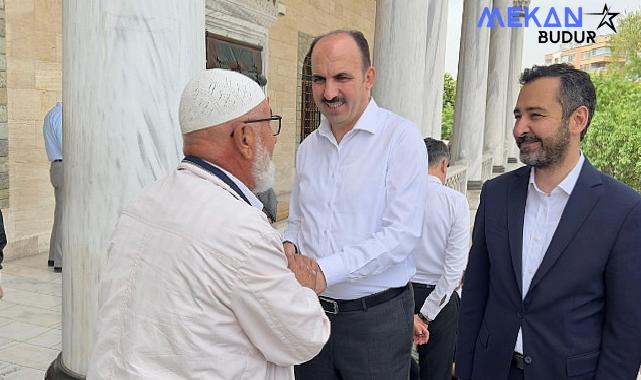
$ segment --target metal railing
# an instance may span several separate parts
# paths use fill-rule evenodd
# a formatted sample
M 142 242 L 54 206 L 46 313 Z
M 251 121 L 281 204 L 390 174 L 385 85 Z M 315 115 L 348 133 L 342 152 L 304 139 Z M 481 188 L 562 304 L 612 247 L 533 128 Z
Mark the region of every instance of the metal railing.
M 446 185 L 447 186 L 460 192 L 467 196 L 467 162 L 461 161 L 450 165 L 447 172 Z
M 481 181 L 484 182 L 492 178 L 492 166 L 493 156 L 492 151 L 485 151 L 483 154 L 482 158 L 481 169 Z

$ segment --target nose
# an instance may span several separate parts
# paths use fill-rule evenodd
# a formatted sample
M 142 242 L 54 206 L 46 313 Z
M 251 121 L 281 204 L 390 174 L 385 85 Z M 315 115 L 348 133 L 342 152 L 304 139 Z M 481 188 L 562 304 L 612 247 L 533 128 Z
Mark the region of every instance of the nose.
M 326 79 L 325 87 L 323 92 L 323 96 L 324 96 L 326 100 L 329 100 L 337 96 L 338 96 L 339 90 L 338 92 L 338 87 L 334 81 L 330 79 L 328 79 L 327 81 Z
M 513 135 L 515 138 L 523 135 L 530 131 L 530 129 L 527 124 L 526 119 L 523 115 L 521 118 L 515 119 L 515 121 L 513 129 Z

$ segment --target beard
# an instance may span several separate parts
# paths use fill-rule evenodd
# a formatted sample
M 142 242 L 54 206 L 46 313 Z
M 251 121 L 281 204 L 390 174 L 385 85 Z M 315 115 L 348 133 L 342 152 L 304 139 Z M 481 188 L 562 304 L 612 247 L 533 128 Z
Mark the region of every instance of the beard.
M 520 152 L 520 160 L 525 164 L 537 168 L 547 168 L 552 167 L 562 162 L 567 153 L 568 147 L 570 140 L 570 134 L 567 121 L 563 121 L 557 133 L 553 136 L 545 138 L 541 138 L 533 134 L 527 134 L 517 137 L 516 142 Z M 523 143 L 538 142 L 540 146 L 535 148 L 529 147 L 522 147 Z
M 253 191 L 256 193 L 264 192 L 273 187 L 275 172 L 275 166 L 260 137 L 257 138 L 257 148 L 256 157 L 252 165 L 252 175 L 253 173 L 255 183 Z

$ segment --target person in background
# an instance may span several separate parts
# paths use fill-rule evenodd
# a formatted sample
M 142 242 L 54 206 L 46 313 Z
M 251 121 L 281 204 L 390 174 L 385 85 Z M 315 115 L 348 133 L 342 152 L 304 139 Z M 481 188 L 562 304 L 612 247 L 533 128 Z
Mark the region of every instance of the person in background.
M 4 292 L 2 286 L 2 270 L 3 268 L 2 263 L 4 258 L 4 254 L 3 251 L 7 244 L 7 240 L 5 231 L 4 226 L 4 222 L 1 210 L 0 213 L 0 300 L 4 297 Z
M 54 220 L 50 240 L 48 266 L 53 267 L 55 272 L 62 272 L 63 257 L 62 252 L 62 198 L 64 189 L 63 178 L 63 157 L 62 134 L 63 121 L 62 118 L 62 103 L 59 102 L 49 110 L 44 119 L 43 126 L 43 134 L 47 156 L 50 163 L 50 180 L 54 190 L 55 201 Z
M 415 250 L 416 266 L 416 274 L 412 280 L 414 294 L 416 318 L 426 325 L 429 335 L 429 339 L 426 344 L 417 346 L 419 365 L 412 361 L 413 369 L 412 379 L 429 380 L 450 380 L 452 376 L 452 363 L 454 357 L 460 300 L 457 291 L 468 259 L 470 218 L 469 205 L 465 195 L 445 185 L 449 160 L 449 150 L 444 142 L 430 138 L 424 139 L 429 158 L 428 169 L 427 199 L 425 207 L 425 216 L 421 238 Z

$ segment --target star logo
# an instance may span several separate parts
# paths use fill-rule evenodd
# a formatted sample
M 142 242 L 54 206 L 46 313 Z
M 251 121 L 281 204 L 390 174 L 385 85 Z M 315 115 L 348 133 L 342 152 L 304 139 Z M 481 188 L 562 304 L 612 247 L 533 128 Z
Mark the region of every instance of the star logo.
M 610 12 L 610 8 L 605 4 L 602 12 L 600 13 L 586 13 L 589 15 L 599 15 L 603 16 L 597 28 L 597 30 L 603 26 L 606 25 L 609 27 L 616 33 L 616 30 L 613 21 L 614 17 L 615 17 L 621 13 L 615 12 Z

